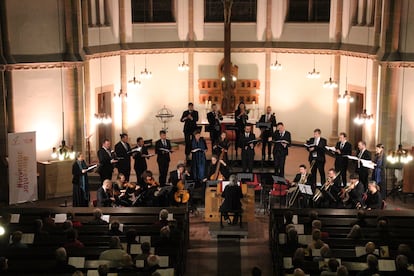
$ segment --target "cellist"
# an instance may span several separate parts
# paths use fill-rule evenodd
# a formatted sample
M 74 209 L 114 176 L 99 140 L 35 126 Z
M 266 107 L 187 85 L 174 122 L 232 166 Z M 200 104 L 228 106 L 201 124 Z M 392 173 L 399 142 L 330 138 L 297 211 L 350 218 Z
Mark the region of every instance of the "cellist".
M 208 179 L 211 180 L 226 180 L 229 178 L 230 174 L 227 164 L 223 160 L 218 158 L 217 155 L 212 155 L 211 160 L 211 164 L 209 168 L 208 175 Z

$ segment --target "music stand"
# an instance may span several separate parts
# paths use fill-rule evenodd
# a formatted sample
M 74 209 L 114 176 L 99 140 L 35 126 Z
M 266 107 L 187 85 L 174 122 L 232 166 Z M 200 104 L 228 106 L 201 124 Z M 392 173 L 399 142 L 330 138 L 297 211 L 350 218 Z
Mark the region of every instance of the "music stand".
M 241 182 L 242 183 L 244 183 L 246 181 L 252 181 L 253 179 L 253 173 L 238 173 L 237 176 L 237 180 Z
M 272 178 L 274 182 L 275 183 L 279 184 L 279 193 L 280 197 L 279 204 L 280 202 L 279 207 L 280 209 L 282 206 L 282 184 L 287 185 L 286 179 L 282 177 L 278 176 L 273 176 L 272 174 Z

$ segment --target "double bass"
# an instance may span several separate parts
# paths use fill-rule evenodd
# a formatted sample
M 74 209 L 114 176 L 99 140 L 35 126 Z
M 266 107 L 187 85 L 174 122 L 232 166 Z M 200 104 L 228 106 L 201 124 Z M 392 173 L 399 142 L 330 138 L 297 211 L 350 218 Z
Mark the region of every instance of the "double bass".
M 220 167 L 222 158 L 224 153 L 224 151 L 222 151 L 222 152 L 217 160 L 216 169 L 214 173 L 210 176 L 210 180 L 214 181 L 219 180 L 224 180 L 225 177 L 223 175 L 220 171 Z

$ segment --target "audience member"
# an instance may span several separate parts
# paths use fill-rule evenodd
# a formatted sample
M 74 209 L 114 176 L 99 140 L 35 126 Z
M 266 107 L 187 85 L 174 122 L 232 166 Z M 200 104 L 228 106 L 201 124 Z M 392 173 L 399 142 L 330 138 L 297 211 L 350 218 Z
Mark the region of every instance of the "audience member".
M 409 261 L 408 263 L 408 258 L 404 255 L 398 255 L 396 258 L 396 270 L 394 274 L 395 275 L 402 275 L 407 276 L 414 275 L 414 272 L 409 270 L 408 269 Z
M 260 268 L 256 266 L 254 268 L 253 266 L 252 272 L 252 276 L 261 276 L 262 274 L 262 272 Z
M 365 245 L 365 254 L 359 257 L 359 261 L 363 262 L 366 261 L 367 256 L 369 255 L 373 255 L 378 258 L 379 256 L 376 254 L 375 253 L 376 246 L 374 242 L 367 242 Z
M 312 223 L 313 221 L 318 219 L 318 212 L 314 210 L 310 210 L 308 213 L 308 217 L 307 221 L 304 225 L 304 227 L 305 233 L 310 234 L 312 231 Z
M 8 269 L 8 259 L 5 257 L 0 257 L 0 274 L 1 276 L 2 272 L 6 272 Z
M 359 225 L 361 227 L 366 227 L 368 224 L 365 219 L 366 218 L 366 214 L 364 210 L 358 210 L 357 214 L 356 215 L 357 220 L 356 221 L 351 223 L 351 226 L 355 225 Z
M 378 260 L 376 256 L 372 254 L 369 254 L 366 258 L 366 263 L 367 261 L 368 268 L 359 272 L 357 275 L 358 276 L 371 276 L 375 274 L 381 275 L 380 274 L 378 268 Z
M 109 223 L 101 218 L 103 214 L 101 209 L 98 208 L 94 210 L 93 215 L 93 220 L 89 221 L 88 224 L 97 225 L 104 225 Z
M 73 229 L 73 225 L 72 221 L 68 220 L 66 220 L 62 225 L 62 231 L 63 233 L 67 233 Z
M 330 258 L 328 262 L 328 270 L 324 271 L 322 271 L 320 275 L 323 276 L 336 276 L 337 274 L 337 270 L 339 266 L 339 262 L 334 258 Z
M 9 246 L 13 248 L 27 248 L 27 244 L 25 244 L 21 242 L 23 234 L 21 231 L 16 231 L 12 233 L 11 244 Z
M 84 248 L 84 244 L 80 241 L 78 239 L 78 234 L 77 230 L 72 228 L 68 233 L 67 231 L 67 241 L 64 245 L 65 250 L 66 249 L 71 248 Z
M 293 254 L 300 245 L 298 241 L 298 234 L 296 229 L 294 228 L 290 228 L 287 233 L 287 238 L 285 246 L 285 251 L 287 255 L 288 256 L 292 256 Z
M 137 275 L 138 270 L 137 269 L 135 265 L 133 264 L 131 256 L 129 254 L 125 253 L 122 257 L 121 262 L 120 260 L 120 265 L 117 269 L 118 276 L 128 276 Z
M 342 266 L 339 266 L 337 270 L 337 274 L 335 275 L 340 276 L 348 276 L 349 272 L 348 274 L 348 270 L 344 265 L 340 265 Z
M 67 219 L 71 221 L 74 228 L 78 228 L 82 227 L 82 223 L 79 221 L 75 219 L 75 216 L 73 212 L 68 212 L 67 215 Z
M 354 225 L 353 225 L 350 231 L 347 235 L 347 239 L 348 238 L 355 240 L 358 240 L 363 239 L 363 233 L 361 228 L 360 225 L 356 224 Z
M 51 233 L 55 232 L 57 231 L 57 227 L 55 223 L 53 217 L 52 219 L 52 214 L 50 210 L 46 211 L 45 211 L 42 216 L 43 228 L 46 232 Z
M 317 249 L 321 249 L 321 247 L 325 244 L 321 239 L 321 231 L 319 229 L 316 229 L 312 230 L 312 240 L 310 244 L 308 244 L 308 249 L 310 250 Z
M 293 276 L 305 276 L 305 274 L 303 270 L 299 268 L 296 268 L 293 273 Z
M 154 272 L 156 272 L 156 270 L 160 268 L 159 263 L 159 256 L 157 255 L 149 255 L 147 259 L 147 267 L 144 267 L 144 268 L 143 272 L 147 275 L 153 275 Z
M 44 230 L 43 223 L 44 222 L 40 219 L 36 219 L 35 222 L 35 234 L 40 235 L 46 235 L 50 234 L 48 232 Z
M 62 273 L 74 273 L 76 270 L 77 269 L 73 266 L 68 264 L 68 261 L 66 249 L 63 247 L 59 247 L 61 248 L 56 249 L 55 254 L 56 258 L 56 262 L 53 272 Z
M 315 219 L 314 221 L 313 219 L 311 226 L 312 224 L 312 230 L 315 229 L 319 229 L 321 232 L 321 239 L 325 239 L 329 238 L 329 233 L 327 232 L 322 231 L 322 224 L 321 220 L 317 219 Z
M 285 213 L 284 211 L 284 225 L 283 223 L 281 230 L 280 228 L 281 233 L 283 231 L 285 231 L 287 225 L 292 224 L 292 225 L 294 224 L 293 221 L 293 212 L 289 210 L 288 209 Z
M 119 237 L 115 236 L 110 237 L 109 245 L 109 249 L 102 252 L 99 257 L 100 260 L 104 260 L 120 262 L 122 260 L 122 256 L 126 253 L 122 248 Z
M 159 226 L 160 226 L 160 228 L 164 227 L 169 225 L 168 217 L 169 213 L 167 209 L 161 209 L 159 213 L 159 220 L 156 222 L 154 223 Z
M 414 263 L 414 258 L 413 253 L 409 245 L 407 244 L 399 244 L 397 251 L 397 254 L 400 255 L 405 255 L 408 259 L 409 263 Z
M 320 256 L 314 256 L 313 259 L 314 262 L 325 261 L 323 260 L 328 259 L 332 257 L 332 252 L 328 244 L 324 244 L 320 249 Z
M 107 264 L 101 264 L 100 266 L 99 264 L 97 271 L 98 269 L 98 275 L 101 276 L 107 276 L 109 272 L 109 268 Z
M 108 235 L 113 236 L 122 236 L 123 234 L 123 233 L 120 229 L 120 222 L 116 220 L 115 220 L 111 223 L 110 228 L 109 232 L 108 230 Z
M 147 261 L 148 256 L 149 258 L 150 252 L 150 248 L 151 250 L 150 243 L 146 242 L 142 242 L 144 243 L 141 243 L 141 254 L 137 254 L 134 259 L 134 262 L 135 264 L 137 260 L 144 260 L 144 267 L 146 267 L 148 266 Z

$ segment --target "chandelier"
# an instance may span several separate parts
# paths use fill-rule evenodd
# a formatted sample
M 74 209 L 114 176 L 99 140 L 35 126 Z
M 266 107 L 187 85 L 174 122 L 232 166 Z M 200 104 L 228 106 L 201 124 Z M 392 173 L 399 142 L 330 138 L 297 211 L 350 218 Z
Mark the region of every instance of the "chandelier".
M 368 124 L 372 124 L 374 122 L 373 118 L 373 114 L 368 114 L 365 108 L 362 113 L 357 114 L 357 115 L 354 119 L 354 123 L 356 123 L 358 125 Z
M 332 88 L 330 89 L 336 88 L 338 87 L 338 83 L 332 79 L 332 59 L 331 57 L 330 64 L 330 75 L 329 80 L 325 81 L 323 85 L 324 88 Z
M 141 82 L 140 80 L 136 78 L 135 62 L 135 54 L 134 56 L 134 60 L 133 73 L 133 78 L 127 82 L 130 83 L 135 87 L 141 87 Z
M 313 70 L 309 72 L 308 71 L 307 78 L 312 79 L 316 79 L 320 78 L 320 72 L 318 71 L 316 71 L 315 66 L 315 56 L 314 54 L 313 69 Z
M 188 63 L 185 62 L 184 53 L 183 51 L 183 59 L 182 63 L 179 64 L 177 68 L 179 70 L 177 71 L 184 72 L 189 70 L 189 66 Z
M 392 164 L 398 164 L 396 163 L 402 164 L 406 164 L 412 161 L 414 159 L 413 158 L 409 151 L 405 150 L 402 148 L 402 144 L 398 144 L 398 149 L 394 151 L 390 151 L 388 155 L 387 156 L 387 161 L 391 163 Z
M 270 69 L 273 71 L 281 71 L 282 69 L 282 64 L 278 62 L 277 57 L 277 52 L 276 54 L 276 58 L 275 62 L 270 64 Z
M 112 119 L 108 114 L 104 113 L 95 113 L 94 116 L 94 120 L 95 124 L 108 124 L 112 123 Z
M 141 71 L 140 75 L 141 79 L 148 79 L 152 78 L 152 72 L 148 70 L 147 69 L 147 58 L 145 53 L 145 67 L 143 71 Z
M 339 92 L 337 102 L 340 103 L 345 103 L 347 102 L 352 103 L 354 102 L 354 98 L 348 92 L 348 90 L 345 90 L 344 94 L 342 96 Z M 349 86 L 348 85 L 348 61 L 349 59 L 347 55 L 346 73 L 345 83 L 345 87 Z

